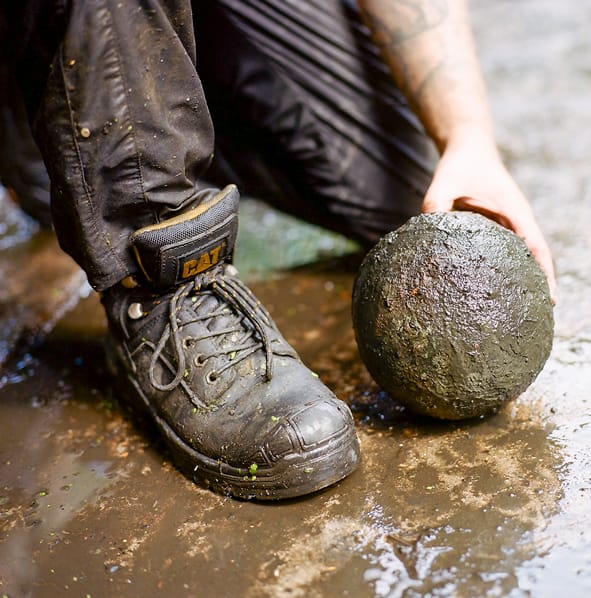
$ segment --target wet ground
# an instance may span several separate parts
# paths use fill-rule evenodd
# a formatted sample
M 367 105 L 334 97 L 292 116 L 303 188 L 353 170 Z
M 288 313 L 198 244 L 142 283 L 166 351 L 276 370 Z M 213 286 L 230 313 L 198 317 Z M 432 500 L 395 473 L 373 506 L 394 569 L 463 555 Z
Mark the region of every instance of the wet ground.
M 306 362 L 355 410 L 364 458 L 362 468 L 341 484 L 307 499 L 272 505 L 237 502 L 195 487 L 172 468 L 156 441 L 129 418 L 109 389 L 102 357 L 104 321 L 97 299 L 88 290 L 79 271 L 58 250 L 51 234 L 37 231 L 2 199 L 0 203 L 1 229 L 0 290 L 0 454 L 0 594 L 12 596 L 258 596 L 526 596 L 591 596 L 591 286 L 591 177 L 588 166 L 591 149 L 591 48 L 586 23 L 591 22 L 591 6 L 573 1 L 529 0 L 473 1 L 475 27 L 504 155 L 530 198 L 555 255 L 559 284 L 554 350 L 544 370 L 525 394 L 494 417 L 460 425 L 410 417 L 377 389 L 358 360 L 349 315 L 350 291 L 356 263 L 355 258 L 324 259 L 351 250 L 345 242 L 302 226 L 286 241 L 282 231 L 296 229 L 279 215 L 245 203 L 238 263 Z M 273 245 L 273 262 L 262 272 L 255 269 Z M 288 272 L 269 272 L 290 265 Z

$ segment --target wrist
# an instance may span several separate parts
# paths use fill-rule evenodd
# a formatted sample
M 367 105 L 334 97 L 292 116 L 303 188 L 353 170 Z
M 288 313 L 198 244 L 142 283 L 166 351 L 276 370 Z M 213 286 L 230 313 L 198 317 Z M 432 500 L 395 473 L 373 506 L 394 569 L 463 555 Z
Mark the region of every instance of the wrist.
M 466 122 L 458 124 L 453 127 L 443 135 L 439 136 L 436 142 L 441 154 L 443 154 L 448 151 L 462 151 L 475 152 L 479 155 L 485 155 L 492 156 L 499 158 L 498 150 L 494 136 L 492 125 L 488 122 L 479 120 L 474 122 Z

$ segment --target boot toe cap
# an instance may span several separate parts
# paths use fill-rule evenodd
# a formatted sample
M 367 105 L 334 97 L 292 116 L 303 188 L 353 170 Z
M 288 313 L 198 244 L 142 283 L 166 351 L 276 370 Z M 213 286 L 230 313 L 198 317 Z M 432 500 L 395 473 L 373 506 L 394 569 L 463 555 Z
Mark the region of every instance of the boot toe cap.
M 323 399 L 305 404 L 296 412 L 283 419 L 270 435 L 266 443 L 267 454 L 275 461 L 291 454 L 295 456 L 299 455 L 309 458 L 317 454 L 319 459 L 325 454 L 338 452 L 340 446 L 356 445 L 357 439 L 353 419 L 347 406 L 336 399 Z
M 335 440 L 353 431 L 353 420 L 347 407 L 336 399 L 325 399 L 308 405 L 289 418 L 290 423 L 298 438 L 304 450 Z

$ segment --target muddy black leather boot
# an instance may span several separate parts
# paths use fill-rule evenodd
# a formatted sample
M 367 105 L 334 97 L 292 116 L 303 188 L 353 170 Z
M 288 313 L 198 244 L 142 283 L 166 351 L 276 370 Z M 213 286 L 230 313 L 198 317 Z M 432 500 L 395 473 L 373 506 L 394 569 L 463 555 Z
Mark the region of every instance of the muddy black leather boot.
M 194 480 L 221 493 L 248 499 L 283 499 L 307 494 L 337 482 L 355 469 L 361 459 L 352 417 L 347 406 L 336 398 L 302 362 L 277 329 L 267 311 L 240 280 L 236 270 L 230 263 L 237 230 L 238 191 L 234 185 L 212 193 L 196 208 L 164 222 L 138 230 L 132 237 L 132 246 L 146 279 L 133 289 L 127 280 L 102 295 L 111 329 L 107 352 L 123 398 L 148 415 L 160 430 L 178 467 Z

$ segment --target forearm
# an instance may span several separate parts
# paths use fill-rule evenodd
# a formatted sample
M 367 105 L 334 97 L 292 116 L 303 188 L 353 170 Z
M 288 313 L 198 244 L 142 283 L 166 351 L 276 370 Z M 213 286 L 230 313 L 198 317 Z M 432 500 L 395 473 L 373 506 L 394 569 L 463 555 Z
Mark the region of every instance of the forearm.
M 493 146 L 492 127 L 484 87 L 473 44 L 465 0 L 358 0 L 361 12 L 394 77 L 440 150 L 444 150 L 449 143 L 475 137 Z

